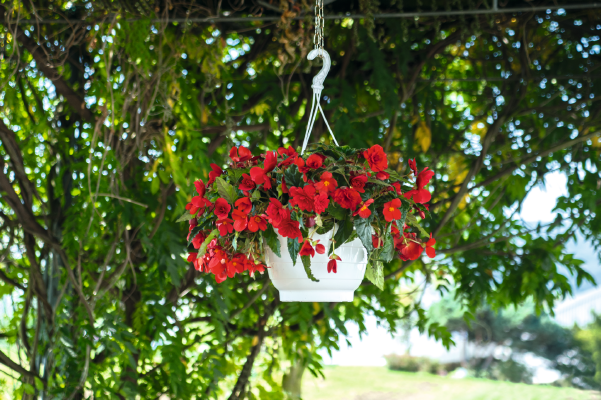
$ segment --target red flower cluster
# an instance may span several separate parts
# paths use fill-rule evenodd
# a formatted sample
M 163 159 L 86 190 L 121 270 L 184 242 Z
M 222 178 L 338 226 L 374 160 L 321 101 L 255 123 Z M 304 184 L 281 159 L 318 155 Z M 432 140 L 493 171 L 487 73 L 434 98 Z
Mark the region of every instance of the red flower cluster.
M 232 278 L 237 274 L 247 271 L 252 276 L 257 272 L 263 273 L 266 267 L 265 265 L 252 259 L 241 253 L 236 253 L 233 257 L 229 258 L 227 252 L 222 249 L 217 243 L 215 238 L 207 248 L 205 255 L 198 259 L 198 252 L 190 252 L 186 261 L 192 262 L 196 270 L 214 274 L 216 282 L 220 283 L 224 281 L 228 278 Z
M 187 205 L 189 224 L 188 240 L 192 237 L 191 244 L 198 252 L 190 252 L 188 258 L 197 270 L 214 274 L 218 283 L 246 271 L 252 275 L 256 272 L 264 272 L 264 245 L 273 239 L 273 228 L 283 237 L 295 240 L 301 245 L 298 255 L 313 257 L 317 254 L 325 254 L 326 246 L 311 238 L 312 227 L 331 226 L 342 218 L 367 219 L 375 231 L 371 238 L 374 252 L 386 247 L 385 239 L 390 237 L 385 230 L 390 228 L 396 252 L 402 260 L 416 260 L 425 251 L 429 257 L 435 257 L 434 245 L 436 241 L 431 237 L 424 243 L 408 225 L 398 228 L 408 213 L 424 218 L 431 196 L 426 187 L 435 174 L 427 168 L 419 173 L 415 160 L 409 160 L 411 175 L 415 176 L 415 185 L 404 192 L 400 174 L 388 168 L 388 159 L 381 146 L 375 145 L 361 152 L 338 151 L 327 145 L 303 159 L 292 147 L 269 151 L 255 158 L 244 145 L 230 149 L 231 169 L 224 171 L 217 164 L 212 164 L 207 185 L 200 179 L 194 183 L 197 195 L 193 196 Z M 334 253 L 329 258 L 328 273 L 336 273 L 340 257 Z M 219 185 L 212 185 L 219 178 Z

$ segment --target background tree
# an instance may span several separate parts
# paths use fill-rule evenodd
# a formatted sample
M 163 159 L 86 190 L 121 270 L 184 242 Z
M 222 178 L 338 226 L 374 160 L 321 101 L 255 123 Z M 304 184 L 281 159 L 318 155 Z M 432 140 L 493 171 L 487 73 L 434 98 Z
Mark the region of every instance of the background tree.
M 0 3 L 3 60 L 0 69 L 0 188 L 1 292 L 4 297 L 0 360 L 5 372 L 15 378 L 15 396 L 74 399 L 88 397 L 141 398 L 282 398 L 281 374 L 289 365 L 319 371 L 319 349 L 333 350 L 346 333 L 345 322 L 356 322 L 364 332 L 364 317 L 371 313 L 394 332 L 398 316 L 416 312 L 419 328 L 448 342 L 448 331 L 428 322 L 418 303 L 399 301 L 399 287 L 417 276 L 436 277 L 441 290 L 453 284 L 460 299 L 472 307 L 486 302 L 497 308 L 530 299 L 538 310 L 551 309 L 555 300 L 571 292 L 568 276 L 590 280 L 576 256 L 566 253 L 564 244 L 579 231 L 599 249 L 601 245 L 599 103 L 598 82 L 600 21 L 595 10 L 547 11 L 454 15 L 447 11 L 487 7 L 485 3 L 466 2 L 335 1 L 326 6 L 326 14 L 361 13 L 365 16 L 326 21 L 326 48 L 335 60 L 323 93 L 324 109 L 340 143 L 362 148 L 380 142 L 388 152 L 392 167 L 402 171 L 411 157 L 436 171 L 429 229 L 434 232 L 440 257 L 433 262 L 388 263 L 383 291 L 365 281 L 352 303 L 318 304 L 281 303 L 266 276 L 229 280 L 220 285 L 195 271 L 184 257 L 187 226 L 173 222 L 182 213 L 192 180 L 206 177 L 211 162 L 225 163 L 229 145 L 242 144 L 256 151 L 299 144 L 305 128 L 311 79 L 318 68 L 305 60 L 312 39 L 312 3 L 302 0 L 275 3 L 263 1 L 129 2 L 37 1 Z M 560 200 L 558 218 L 550 225 L 531 227 L 519 218 L 520 206 L 530 190 L 554 170 L 568 174 L 568 195 Z M 446 10 L 441 17 L 373 19 L 375 13 Z M 312 142 L 329 140 L 320 121 L 313 132 Z M 507 1 L 506 6 L 541 6 L 546 2 Z M 240 21 L 232 17 L 267 16 L 272 20 Z
M 465 366 L 473 370 L 476 376 L 519 382 L 531 383 L 534 371 L 529 368 L 524 361 L 525 357 L 534 355 L 547 361 L 547 367 L 556 369 L 565 375 L 562 379 L 571 384 L 587 381 L 588 385 L 577 385 L 589 389 L 599 387 L 592 380 L 591 372 L 595 369 L 594 364 L 575 335 L 575 331 L 559 325 L 546 314 L 537 315 L 532 304 L 528 302 L 518 307 L 494 311 L 490 306 L 483 305 L 475 313 L 466 315 L 459 301 L 448 296 L 429 307 L 428 314 L 431 321 L 436 321 L 450 331 L 464 334 L 466 340 L 477 347 L 464 361 Z

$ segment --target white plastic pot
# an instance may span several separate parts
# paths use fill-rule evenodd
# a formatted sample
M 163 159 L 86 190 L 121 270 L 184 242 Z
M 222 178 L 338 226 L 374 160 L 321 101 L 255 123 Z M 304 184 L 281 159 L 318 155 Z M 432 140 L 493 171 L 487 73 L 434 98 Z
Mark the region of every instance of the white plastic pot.
M 329 261 L 328 252 L 334 230 L 322 235 L 314 234 L 311 238 L 320 240 L 320 244 L 326 246 L 326 254 L 316 254 L 311 259 L 311 271 L 320 282 L 313 282 L 308 278 L 299 255 L 294 266 L 287 245 L 287 238 L 278 235 L 280 243 L 281 258 L 276 255 L 266 245 L 266 261 L 269 276 L 280 295 L 280 300 L 284 302 L 348 302 L 353 301 L 354 293 L 361 283 L 365 273 L 367 262 L 367 252 L 359 238 L 344 244 L 335 250 L 335 254 L 339 255 L 343 261 L 337 261 L 337 273 L 327 273 L 327 265 Z

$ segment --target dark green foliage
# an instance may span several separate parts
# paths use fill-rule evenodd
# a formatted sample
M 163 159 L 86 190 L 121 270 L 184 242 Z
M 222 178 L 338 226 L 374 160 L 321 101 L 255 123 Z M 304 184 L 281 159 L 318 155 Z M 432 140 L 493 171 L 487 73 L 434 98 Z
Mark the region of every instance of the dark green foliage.
M 355 217 L 353 223 L 358 236 L 366 249 L 370 252 L 373 250 L 372 237 L 372 229 L 371 224 L 374 215 L 373 214 L 366 218 Z
M 273 225 L 268 225 L 266 230 L 265 231 L 264 236 L 266 240 L 267 244 L 274 253 L 275 254 L 279 257 L 281 257 L 280 248 L 280 242 L 278 239 L 277 235 L 272 226 Z
M 302 244 L 303 243 L 299 243 L 297 239 L 289 238 L 287 240 L 287 245 L 289 253 L 292 259 L 294 265 L 296 265 L 297 258 Z
M 315 278 L 315 277 L 312 272 L 311 267 L 311 257 L 309 256 L 301 256 L 301 259 L 303 266 L 308 278 L 315 282 L 319 282 L 319 280 Z

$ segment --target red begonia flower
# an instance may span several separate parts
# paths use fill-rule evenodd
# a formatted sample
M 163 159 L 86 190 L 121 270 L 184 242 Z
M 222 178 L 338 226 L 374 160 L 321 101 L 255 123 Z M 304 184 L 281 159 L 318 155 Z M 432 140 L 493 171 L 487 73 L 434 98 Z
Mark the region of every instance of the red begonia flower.
M 431 200 L 431 193 L 426 189 L 418 189 L 416 190 L 412 190 L 407 192 L 403 194 L 404 197 L 410 199 L 412 198 L 415 203 L 422 204 L 427 202 Z
M 308 228 L 315 226 L 316 222 L 314 217 L 309 217 L 305 216 L 303 217 L 304 225 L 307 229 Z
M 351 178 L 351 182 L 350 183 L 352 188 L 356 190 L 356 191 L 360 193 L 364 193 L 365 192 L 364 188 L 369 178 L 365 175 L 359 175 Z
M 225 236 L 229 233 L 233 233 L 233 220 L 228 218 L 224 218 L 226 219 L 220 219 L 216 221 L 216 225 L 219 232 L 221 236 Z
M 386 221 L 389 222 L 400 219 L 402 215 L 401 210 L 398 209 L 401 207 L 402 203 L 400 199 L 393 199 L 393 200 L 384 204 L 383 213 Z
M 297 238 L 299 243 L 303 242 L 302 241 L 302 234 L 299 228 L 300 223 L 291 219 L 286 219 L 281 222 L 278 227 L 278 232 L 281 236 L 294 239 Z
M 327 172 L 323 172 L 320 178 L 320 181 L 315 184 L 315 188 L 320 192 L 333 192 L 336 188 L 338 184 L 336 180 L 334 179 L 333 178 L 331 173 L 326 171 Z
M 282 221 L 290 218 L 290 214 L 289 210 L 285 209 L 279 201 L 275 198 L 270 198 L 270 203 L 267 208 L 266 213 L 268 217 L 269 222 L 273 225 L 276 229 Z
M 435 174 L 433 171 L 427 169 L 429 168 L 427 167 L 422 171 L 421 171 L 417 177 L 416 182 L 418 189 L 423 189 L 425 185 L 427 185 Z
M 220 219 L 222 219 L 227 218 L 232 207 L 231 206 L 226 200 L 222 198 L 218 198 L 215 203 L 214 212 L 215 215 Z
M 244 272 L 244 265 L 245 267 L 244 258 L 246 258 L 242 255 L 238 254 L 227 263 L 227 274 L 229 278 L 234 278 L 235 274 Z
M 424 250 L 421 244 L 417 243 L 413 240 L 409 240 L 408 244 L 402 249 L 401 254 L 404 257 L 409 260 L 417 260 Z
M 244 212 L 241 210 L 237 209 L 232 212 L 232 217 L 234 220 L 233 228 L 238 232 L 240 232 L 247 228 L 248 220 L 248 215 Z
M 360 206 L 353 214 L 353 216 L 359 215 L 362 218 L 368 218 L 372 213 L 368 206 L 375 202 L 374 201 L 373 199 L 369 199 Z
M 266 175 L 264 169 L 259 167 L 253 167 L 250 171 L 250 176 L 251 178 L 257 185 L 262 184 L 269 179 Z
M 395 182 L 391 184 L 394 188 L 398 196 L 399 194 L 399 196 L 403 195 L 401 188 L 401 186 L 400 182 Z
M 314 198 L 314 210 L 316 214 L 320 214 L 322 213 L 328 208 L 330 201 L 327 194 L 323 192 Z
M 187 261 L 192 262 L 194 266 L 194 268 L 198 271 L 203 271 L 203 264 L 202 259 L 197 258 L 198 253 L 194 252 L 190 252 L 188 256 Z
M 210 201 L 200 196 L 194 196 L 191 201 L 191 202 L 187 204 L 185 208 L 189 211 L 190 214 L 194 215 L 199 210 L 203 211 L 205 207 L 209 207 L 213 204 Z
M 369 149 L 363 152 L 363 154 L 369 165 L 372 171 L 377 172 L 383 171 L 388 168 L 388 163 L 387 156 L 383 149 L 380 145 L 374 145 Z
M 337 273 L 337 261 L 334 259 L 332 259 L 328 262 L 327 267 L 327 272 L 329 273 L 334 272 L 332 273 Z
M 410 158 L 408 161 L 408 164 L 410 168 L 413 172 L 416 177 L 418 174 L 416 163 L 415 159 L 411 160 Z
M 268 151 L 265 155 L 264 168 L 265 173 L 269 173 L 270 172 L 276 167 L 277 163 L 277 153 L 276 153 L 272 151 Z
M 384 180 L 389 179 L 390 175 L 389 173 L 385 172 L 381 171 L 383 172 L 379 172 L 376 174 L 376 178 L 380 180 Z
M 383 240 L 378 237 L 377 235 L 373 234 L 372 235 L 372 244 L 374 248 L 380 248 L 383 243 Z
M 315 251 L 309 240 L 305 240 L 299 252 L 300 257 L 301 256 L 309 256 L 314 257 L 315 253 Z
M 241 182 L 239 186 L 239 189 L 244 191 L 248 191 L 253 189 L 256 187 L 256 183 L 254 181 L 249 175 L 245 173 L 242 176 Z M 257 168 L 259 167 L 255 167 L 253 168 Z
M 281 186 L 282 189 L 282 193 L 284 193 L 288 194 L 289 192 L 289 191 L 286 184 L 284 179 L 282 179 Z
M 430 233 L 430 238 L 426 243 L 426 253 L 430 258 L 434 258 L 436 255 L 435 249 L 432 247 L 435 245 L 436 241 L 433 237 L 432 239 L 432 233 Z
M 205 241 L 206 237 L 202 232 L 199 232 L 194 238 L 192 242 L 192 244 L 195 249 L 199 249 L 203 242 Z
M 298 156 L 298 154 L 294 149 L 294 148 L 290 146 L 287 148 L 280 147 L 278 150 L 278 153 L 283 160 L 283 161 L 280 162 L 279 166 L 287 166 L 293 164 Z M 286 156 L 285 160 L 284 156 Z
M 315 251 L 319 254 L 325 254 L 326 249 L 324 245 L 322 244 L 317 243 L 315 246 Z
M 320 155 L 316 154 L 312 154 L 306 161 L 306 166 L 311 169 L 316 169 L 320 168 L 323 164 L 323 159 Z
M 305 165 L 305 161 L 300 156 L 295 160 L 294 164 L 297 165 L 298 168 L 300 172 L 304 174 L 308 172 L 311 169 Z
M 354 211 L 359 204 L 360 204 L 362 200 L 359 194 L 355 189 L 343 187 L 335 191 L 332 197 L 335 202 L 339 204 L 342 208 L 349 209 Z
M 221 176 L 223 174 L 223 170 L 216 164 L 212 163 L 210 165 L 212 169 L 212 170 L 209 174 L 209 181 L 206 186 L 208 186 L 212 185 L 217 177 Z
M 216 250 L 215 254 L 209 263 L 209 267 L 210 271 L 214 274 L 217 283 L 221 283 L 227 279 L 227 264 L 229 260 L 226 253 L 221 250 Z
M 267 224 L 264 218 L 260 216 L 257 215 L 249 217 L 248 228 L 251 232 L 256 232 L 260 229 L 261 231 L 265 231 L 267 228 Z
M 199 179 L 194 182 L 195 188 L 199 196 L 204 197 L 206 190 L 206 188 L 204 182 L 200 179 Z
M 252 155 L 251 151 L 243 146 L 238 147 L 240 148 L 234 147 L 232 147 L 229 154 L 231 159 L 235 162 L 243 162 L 251 159 Z
M 289 190 L 291 198 L 290 199 L 290 204 L 294 206 L 298 206 L 301 210 L 310 212 L 314 210 L 314 205 L 315 189 L 313 185 L 305 185 L 304 188 L 291 187 Z
M 246 214 L 250 213 L 252 209 L 252 204 L 249 198 L 245 197 L 238 199 L 235 203 L 235 207 Z

